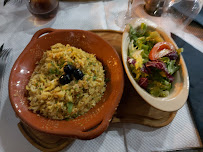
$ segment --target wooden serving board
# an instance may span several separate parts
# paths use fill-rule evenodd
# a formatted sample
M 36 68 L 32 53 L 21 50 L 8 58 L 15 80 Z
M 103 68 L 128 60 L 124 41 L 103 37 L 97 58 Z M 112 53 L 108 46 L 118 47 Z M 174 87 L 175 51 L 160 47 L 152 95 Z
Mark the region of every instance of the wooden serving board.
M 24 124 L 25 123 L 19 122 L 18 125 L 18 127 L 25 138 L 34 146 L 40 150 L 44 152 L 57 152 L 63 149 L 72 143 L 75 139 L 69 138 L 64 138 L 56 136 L 43 133 L 33 129 Z
M 161 111 L 151 106 L 143 100 L 135 90 L 131 84 L 126 74 L 123 76 L 125 77 L 124 90 L 122 98 L 116 113 L 112 119 L 112 123 L 122 122 L 126 122 L 140 124 L 149 126 L 154 127 L 160 127 L 164 126 L 168 124 L 172 121 L 176 114 L 176 112 L 167 112 Z M 121 31 L 107 30 L 92 30 L 92 33 L 93 32 L 100 36 L 111 44 L 116 50 L 121 58 L 121 51 L 122 33 Z
M 169 124 L 172 121 L 176 114 L 176 112 L 164 112 L 154 108 L 144 101 L 138 94 L 133 87 L 128 79 L 126 73 L 125 76 L 125 83 L 123 95 L 120 103 L 111 123 L 118 123 L 122 122 L 129 123 L 133 123 L 145 125 L 153 127 L 162 127 Z M 64 138 L 60 137 L 39 132 L 29 127 L 23 123 L 19 122 L 18 126 L 21 132 L 24 136 L 31 144 L 37 148 L 42 151 L 51 152 L 59 151 L 63 149 L 69 145 L 74 141 L 74 139 L 68 138 Z M 110 43 L 115 49 L 118 53 L 121 59 L 121 49 L 122 33 L 121 31 L 105 30 L 92 30 L 92 31 Z

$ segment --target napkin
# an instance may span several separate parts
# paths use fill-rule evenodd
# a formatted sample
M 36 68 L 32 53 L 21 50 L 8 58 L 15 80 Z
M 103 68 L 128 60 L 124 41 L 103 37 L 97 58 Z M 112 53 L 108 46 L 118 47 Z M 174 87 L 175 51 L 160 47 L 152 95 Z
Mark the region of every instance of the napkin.
M 173 34 L 172 33 L 172 37 L 178 46 L 180 48 L 184 48 L 184 50 L 182 54 L 183 56 L 188 70 L 190 83 L 189 96 L 188 98 L 189 104 L 191 111 L 193 117 L 197 128 L 198 129 L 201 140 L 203 143 L 203 67 L 202 69 L 203 63 L 203 54 L 199 51 L 189 44 L 187 43 L 179 37 Z

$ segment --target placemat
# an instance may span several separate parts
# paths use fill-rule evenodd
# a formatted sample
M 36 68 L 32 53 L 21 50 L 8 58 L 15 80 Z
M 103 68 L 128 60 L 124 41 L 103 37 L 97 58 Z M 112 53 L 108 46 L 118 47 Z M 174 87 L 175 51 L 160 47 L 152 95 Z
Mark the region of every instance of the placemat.
M 203 54 L 192 46 L 177 36 L 173 34 L 172 33 L 172 37 L 175 41 L 179 48 L 180 47 L 184 48 L 184 52 L 182 54 L 186 63 L 189 75 L 190 82 L 189 99 L 189 103 L 194 120 L 200 135 L 200 137 L 203 143 L 203 140 L 203 96 L 203 67 L 202 69 L 203 61 Z

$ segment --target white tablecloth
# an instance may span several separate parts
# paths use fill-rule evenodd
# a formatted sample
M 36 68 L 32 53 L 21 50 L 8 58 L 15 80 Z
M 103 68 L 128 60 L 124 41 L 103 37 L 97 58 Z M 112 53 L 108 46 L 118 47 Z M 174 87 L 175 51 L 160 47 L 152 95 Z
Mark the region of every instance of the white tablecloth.
M 19 120 L 15 115 L 10 103 L 8 96 L 8 82 L 10 71 L 14 62 L 30 40 L 33 34 L 38 30 L 45 27 L 50 27 L 60 29 L 81 29 L 85 30 L 96 29 L 112 29 L 117 30 L 121 29 L 115 24 L 115 19 L 118 13 L 127 9 L 127 0 L 108 0 L 104 1 L 98 0 L 92 1 L 68 2 L 60 2 L 60 7 L 56 18 L 51 22 L 40 26 L 31 15 L 24 4 L 16 6 L 9 3 L 3 8 L 3 1 L 0 2 L 0 44 L 5 43 L 4 47 L 13 49 L 7 66 L 3 84 L 3 91 L 1 96 L 0 113 L 0 151 L 11 152 L 35 152 L 39 150 L 34 147 L 26 140 L 17 127 Z M 178 112 L 174 120 L 167 126 L 157 129 L 135 124 L 110 124 L 109 128 L 100 136 L 95 139 L 87 141 L 77 140 L 65 149 L 62 151 L 79 152 L 77 151 L 88 152 L 96 151 L 103 152 L 122 152 L 127 151 L 131 152 L 138 151 L 152 151 L 191 147 L 197 147 L 202 146 L 187 104 L 185 104 Z M 187 32 L 178 31 L 177 34 L 190 43 L 201 50 L 203 47 L 202 41 Z

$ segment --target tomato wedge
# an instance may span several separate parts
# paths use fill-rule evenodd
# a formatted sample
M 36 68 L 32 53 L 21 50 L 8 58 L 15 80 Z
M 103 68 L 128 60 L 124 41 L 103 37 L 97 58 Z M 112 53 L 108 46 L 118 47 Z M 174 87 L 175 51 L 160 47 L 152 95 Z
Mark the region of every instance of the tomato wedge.
M 175 50 L 175 47 L 169 42 L 158 42 L 158 43 L 154 45 L 154 46 L 150 52 L 149 55 L 149 59 L 151 60 L 155 60 L 162 57 L 171 52 Z

